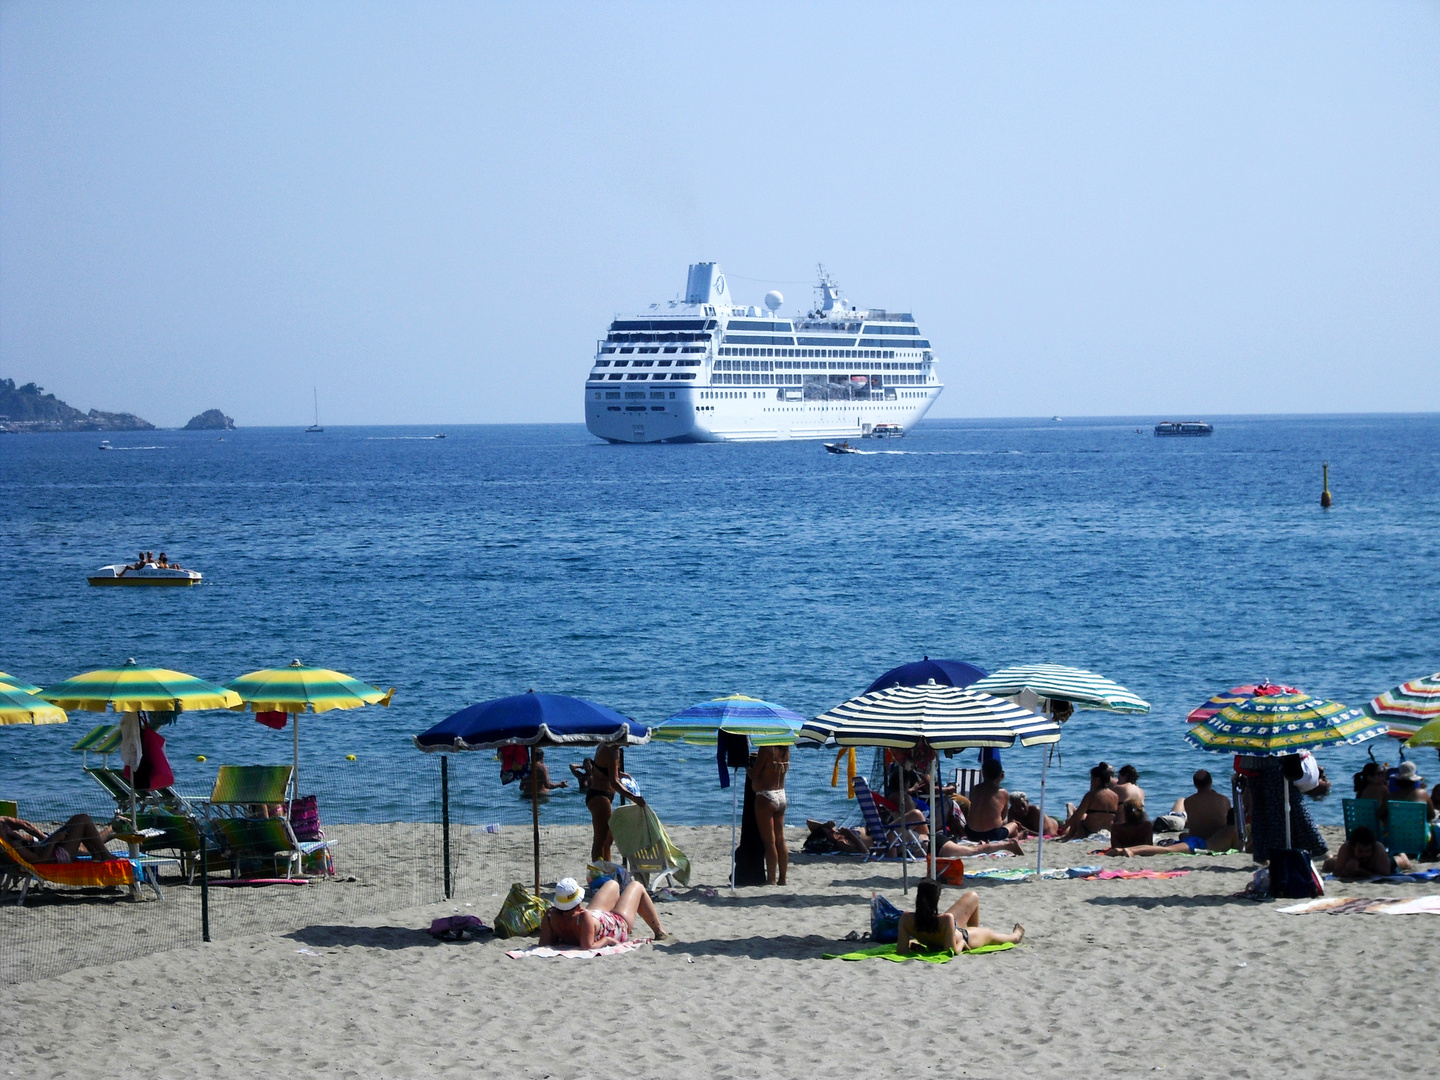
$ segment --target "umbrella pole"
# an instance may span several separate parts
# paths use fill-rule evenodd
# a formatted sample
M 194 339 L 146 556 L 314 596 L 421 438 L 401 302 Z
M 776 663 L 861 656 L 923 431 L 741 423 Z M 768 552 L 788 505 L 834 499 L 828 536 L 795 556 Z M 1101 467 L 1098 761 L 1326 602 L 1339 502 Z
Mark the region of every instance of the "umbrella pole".
M 1286 850 L 1291 849 L 1292 845 L 1291 816 L 1291 782 L 1282 774 L 1282 780 L 1284 795 L 1283 805 L 1284 809 L 1284 824 L 1285 844 Z
M 532 815 L 533 864 L 534 874 L 534 895 L 538 898 L 540 894 L 540 844 L 538 804 L 538 787 L 532 765 L 530 776 Z
M 293 761 L 292 774 L 291 805 L 291 813 L 293 814 L 294 803 L 299 798 L 299 763 L 298 734 L 300 711 L 292 714 Z
M 938 755 L 931 765 L 929 780 L 930 808 L 930 842 L 928 874 L 930 880 L 935 880 L 937 876 L 938 832 L 938 816 L 936 775 L 938 771 Z
M 1040 827 L 1037 840 L 1037 880 L 1043 880 L 1043 852 L 1044 836 L 1046 784 L 1049 760 L 1053 754 L 1053 743 L 1047 749 L 1046 755 L 1042 762 L 1042 778 L 1039 807 L 1040 811 Z

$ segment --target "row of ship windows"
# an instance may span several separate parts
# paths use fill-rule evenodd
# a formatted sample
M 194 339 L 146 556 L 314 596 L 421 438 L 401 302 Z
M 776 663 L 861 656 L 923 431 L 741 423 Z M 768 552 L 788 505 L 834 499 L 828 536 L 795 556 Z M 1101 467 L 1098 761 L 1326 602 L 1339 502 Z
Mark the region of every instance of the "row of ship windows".
M 603 396 L 605 400 L 645 400 L 647 396 L 647 391 L 628 391 L 624 392 L 614 391 L 606 391 Z M 666 391 L 649 391 L 648 398 L 654 400 L 664 400 L 668 397 Z M 598 391 L 594 393 L 594 400 L 602 400 L 602 393 Z M 667 393 L 669 399 L 673 400 L 677 396 L 673 390 Z
M 613 360 L 613 366 L 618 368 L 627 366 L 640 367 L 658 366 L 663 368 L 672 366 L 681 367 L 700 367 L 701 360 L 641 360 L 637 359 L 632 361 L 628 360 Z M 611 366 L 612 361 L 604 360 L 595 360 L 595 366 L 601 368 Z
M 897 354 L 896 350 L 890 349 L 786 349 L 735 347 L 722 346 L 717 351 L 718 356 L 749 357 L 824 358 L 843 359 L 867 359 L 894 360 Z
M 666 380 L 667 372 L 640 372 L 627 374 L 617 373 L 609 374 L 608 381 L 640 381 L 649 379 L 656 381 Z M 692 380 L 697 378 L 698 372 L 674 372 L 667 375 L 672 380 Z M 590 380 L 597 382 L 606 380 L 606 376 L 602 373 L 591 375 Z
M 736 374 L 718 373 L 712 374 L 712 381 L 720 384 L 801 385 L 805 382 L 826 381 L 827 375 L 803 375 L 799 373 L 779 373 L 775 374 L 752 372 Z M 880 376 L 857 371 L 847 377 L 856 380 L 868 380 L 875 385 L 920 385 L 926 382 L 925 376 L 896 374 Z M 845 375 L 827 377 L 845 379 Z
M 666 347 L 642 347 L 638 348 L 631 346 L 618 348 L 619 354 L 629 354 L 633 353 L 646 354 L 653 354 L 662 352 L 666 354 L 673 354 L 677 352 L 684 354 L 703 354 L 706 350 L 704 346 Z M 617 346 L 603 346 L 601 351 L 605 354 L 612 354 L 617 352 Z
M 826 363 L 798 361 L 761 361 L 739 360 L 717 360 L 714 369 L 725 371 L 770 371 L 775 370 L 842 371 L 858 365 L 833 362 Z M 869 365 L 872 370 L 893 371 L 921 371 L 924 367 L 919 363 L 882 363 Z

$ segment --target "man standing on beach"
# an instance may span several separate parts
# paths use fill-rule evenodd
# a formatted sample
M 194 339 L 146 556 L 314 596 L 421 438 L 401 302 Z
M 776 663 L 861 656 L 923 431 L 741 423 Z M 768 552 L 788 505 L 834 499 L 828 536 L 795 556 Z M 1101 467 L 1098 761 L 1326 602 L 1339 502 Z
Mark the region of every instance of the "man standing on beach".
M 1006 821 L 1009 805 L 1009 792 L 999 785 L 1005 776 L 1000 762 L 991 759 L 984 762 L 982 768 L 982 782 L 974 786 L 969 793 L 970 807 L 968 812 L 965 832 L 966 838 L 977 842 L 1004 841 L 1012 838 L 1011 827 Z

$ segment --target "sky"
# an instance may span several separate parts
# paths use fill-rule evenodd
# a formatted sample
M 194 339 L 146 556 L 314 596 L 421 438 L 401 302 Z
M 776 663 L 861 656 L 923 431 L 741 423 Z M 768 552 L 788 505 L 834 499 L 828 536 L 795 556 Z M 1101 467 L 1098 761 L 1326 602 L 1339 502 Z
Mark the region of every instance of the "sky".
M 742 303 L 779 288 L 789 315 L 809 308 L 819 262 L 857 305 L 911 310 L 934 347 L 946 387 L 931 417 L 1435 411 L 1440 408 L 1440 6 L 1434 3 L 707 5 L 1 3 L 0 8 L 0 376 L 37 382 L 77 407 L 133 411 L 165 427 L 217 406 L 243 426 L 309 423 L 315 388 L 323 424 L 581 422 L 583 379 L 609 318 L 682 295 L 688 263 L 717 260 Z

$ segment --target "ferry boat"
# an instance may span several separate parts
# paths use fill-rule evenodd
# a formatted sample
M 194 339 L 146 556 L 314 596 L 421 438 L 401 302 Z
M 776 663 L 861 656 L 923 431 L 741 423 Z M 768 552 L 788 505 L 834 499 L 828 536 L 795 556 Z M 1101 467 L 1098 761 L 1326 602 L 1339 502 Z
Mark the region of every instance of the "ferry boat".
M 725 278 L 716 262 L 690 265 L 685 298 L 632 316 L 617 316 L 599 343 L 585 386 L 585 419 L 590 433 L 614 443 L 768 441 L 864 437 L 885 424 L 906 432 L 922 417 L 943 390 L 930 341 L 923 337 L 911 313 L 858 308 L 842 297 L 837 283 L 819 267 L 819 303 L 805 315 L 789 319 L 778 314 L 784 297 L 774 290 L 764 297 L 764 309 L 733 303 Z
M 1209 436 L 1213 434 L 1213 426 L 1203 421 L 1171 421 L 1157 424 L 1154 429 L 1155 436 Z
M 139 566 L 120 564 L 106 565 L 87 577 L 90 586 L 158 586 L 162 587 L 191 586 L 201 583 L 202 575 L 198 572 L 171 566 L 160 566 L 152 562 L 146 562 Z

